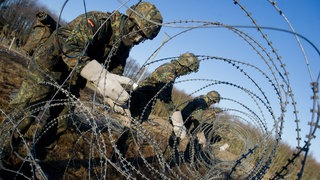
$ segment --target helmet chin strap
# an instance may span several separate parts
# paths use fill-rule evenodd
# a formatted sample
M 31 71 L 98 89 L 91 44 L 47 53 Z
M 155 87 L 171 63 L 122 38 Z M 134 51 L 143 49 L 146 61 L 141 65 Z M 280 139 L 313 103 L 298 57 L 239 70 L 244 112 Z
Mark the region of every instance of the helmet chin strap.
M 122 39 L 127 38 L 128 34 L 130 33 L 130 29 L 132 29 L 132 27 L 136 24 L 131 20 L 130 20 L 128 16 L 124 15 L 121 17 L 120 28 L 120 35 Z
M 128 34 L 129 29 L 127 25 L 129 20 L 129 17 L 128 17 L 124 15 L 121 16 L 120 29 L 120 35 L 122 36 Z

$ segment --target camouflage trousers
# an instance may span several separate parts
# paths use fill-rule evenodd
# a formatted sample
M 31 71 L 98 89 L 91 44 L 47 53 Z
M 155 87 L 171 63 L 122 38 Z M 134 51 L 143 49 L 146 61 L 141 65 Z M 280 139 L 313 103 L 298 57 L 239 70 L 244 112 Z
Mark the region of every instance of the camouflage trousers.
M 69 118 L 71 115 L 74 108 L 73 106 L 68 104 L 68 99 L 66 94 L 60 92 L 56 93 L 59 86 L 53 86 L 54 82 L 50 83 L 50 80 L 40 75 L 36 75 L 31 72 L 28 77 L 22 84 L 17 94 L 13 100 L 9 104 L 12 110 L 11 116 L 9 118 L 10 124 L 14 124 L 11 130 L 15 139 L 21 138 L 30 128 L 32 124 L 40 125 L 39 143 L 42 142 L 47 146 L 56 141 L 57 138 L 66 131 L 69 125 Z

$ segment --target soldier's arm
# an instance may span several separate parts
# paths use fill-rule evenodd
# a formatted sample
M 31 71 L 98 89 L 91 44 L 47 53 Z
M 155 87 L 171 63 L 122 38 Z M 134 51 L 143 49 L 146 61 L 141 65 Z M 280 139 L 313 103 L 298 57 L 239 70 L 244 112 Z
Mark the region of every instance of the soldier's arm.
M 126 61 L 129 56 L 130 48 L 125 46 L 121 45 L 120 49 L 122 49 L 122 52 L 119 52 L 113 57 L 117 59 L 112 59 L 111 63 L 110 61 L 109 71 L 115 74 L 121 75 L 123 74 L 126 63 Z
M 172 94 L 173 84 L 171 83 L 172 84 L 167 84 L 167 86 L 163 89 L 162 90 L 162 91 L 159 97 L 160 100 L 165 103 L 165 107 L 167 111 L 170 115 L 175 109 L 175 108 L 174 104 L 172 100 Z
M 68 37 L 65 41 L 63 45 L 63 61 L 67 64 L 69 68 L 73 68 L 78 65 L 79 69 L 80 69 L 88 63 L 88 61 L 92 60 L 90 57 L 86 56 L 85 52 L 86 48 L 91 42 L 93 40 L 93 36 L 95 32 L 95 26 L 94 26 L 89 22 L 93 20 L 84 16 L 80 16 L 79 19 L 75 20 L 75 24 L 73 29 Z
M 196 99 L 194 99 L 190 101 L 181 111 L 183 119 L 186 120 L 196 108 Z

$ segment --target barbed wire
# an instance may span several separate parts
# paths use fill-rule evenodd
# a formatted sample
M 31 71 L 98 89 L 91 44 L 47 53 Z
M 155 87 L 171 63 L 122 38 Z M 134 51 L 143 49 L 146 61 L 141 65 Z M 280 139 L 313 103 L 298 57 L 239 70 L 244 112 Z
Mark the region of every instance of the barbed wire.
M 49 168 L 57 164 L 61 168 L 59 177 L 65 179 L 78 177 L 84 178 L 83 174 L 89 179 L 106 179 L 110 176 L 120 175 L 128 179 L 232 179 L 236 178 L 261 179 L 266 176 L 273 179 L 283 179 L 287 177 L 295 164 L 302 164 L 296 176 L 297 180 L 302 178 L 311 144 L 316 138 L 316 133 L 319 127 L 319 109 L 318 88 L 320 72 L 316 80 L 311 70 L 309 61 L 300 39 L 306 40 L 320 56 L 319 50 L 312 42 L 294 30 L 290 22 L 281 9 L 277 6 L 275 1 L 268 0 L 289 26 L 290 30 L 260 26 L 247 9 L 237 0 L 232 1 L 246 16 L 253 25 L 230 25 L 218 22 L 198 20 L 178 20 L 161 24 L 146 19 L 127 5 L 130 0 L 124 2 L 117 0 L 120 4 L 119 9 L 123 7 L 129 8 L 140 17 L 156 26 L 160 24 L 164 28 L 181 28 L 181 31 L 171 36 L 158 47 L 147 59 L 136 74 L 136 79 L 147 66 L 157 63 L 174 60 L 179 57 L 168 57 L 152 60 L 160 49 L 176 38 L 199 29 L 222 28 L 230 31 L 251 47 L 254 54 L 257 54 L 264 65 L 254 65 L 251 61 L 245 62 L 240 58 L 234 59 L 209 55 L 197 55 L 201 63 L 221 63 L 230 67 L 232 72 L 238 72 L 252 85 L 249 86 L 243 82 L 231 82 L 227 80 L 196 78 L 189 78 L 176 81 L 173 85 L 192 83 L 202 84 L 192 92 L 188 92 L 188 97 L 192 98 L 198 93 L 211 90 L 222 86 L 231 89 L 236 94 L 244 94 L 251 103 L 244 102 L 226 93 L 221 98 L 225 105 L 220 107 L 223 113 L 204 119 L 193 133 L 188 133 L 186 139 L 180 139 L 173 137 L 172 126 L 169 122 L 169 116 L 163 119 L 159 118 L 154 118 L 142 123 L 142 119 L 148 105 L 154 111 L 156 107 L 156 100 L 159 96 L 171 83 L 165 84 L 149 102 L 138 119 L 125 115 L 114 113 L 109 105 L 104 102 L 95 90 L 91 95 L 85 98 L 78 98 L 65 88 L 75 72 L 74 69 L 60 86 L 56 81 L 39 68 L 47 80 L 39 84 L 58 89 L 50 100 L 33 105 L 22 110 L 8 113 L 1 109 L 1 115 L 6 118 L 0 129 L 0 155 L 5 155 L 5 145 L 9 142 L 10 148 L 14 150 L 14 156 L 11 163 L 19 165 L 12 167 L 6 162 L 0 164 L 2 171 L 14 174 L 15 178 L 22 177 L 26 179 L 50 179 Z M 302 126 L 296 101 L 289 76 L 289 72 L 282 58 L 268 36 L 265 30 L 272 30 L 293 35 L 297 42 L 304 58 L 311 84 L 312 96 L 311 117 L 307 125 L 311 128 L 302 143 Z M 268 171 L 274 162 L 281 143 L 285 120 L 295 124 L 295 136 L 297 144 L 296 150 L 285 163 L 279 165 L 276 173 L 270 175 Z M 69 127 L 66 134 L 60 135 L 68 142 L 62 146 L 60 141 L 51 149 L 54 162 L 38 160 L 40 153 L 35 150 L 38 142 L 45 138 L 61 121 L 68 121 Z M 62 105 L 76 108 L 71 113 L 51 119 L 45 125 L 43 119 L 48 118 L 49 108 Z M 226 138 L 220 142 L 211 142 L 204 146 L 199 145 L 196 134 L 205 130 L 211 139 L 218 135 Z M 105 68 L 109 67 L 112 56 L 116 53 L 118 45 L 129 34 L 116 40 L 104 64 Z M 125 133 L 129 133 L 129 140 L 130 152 L 123 153 L 118 141 Z M 18 126 L 32 116 L 35 120 L 28 134 L 20 132 Z M 266 44 L 259 42 L 257 37 L 244 30 L 253 28 L 257 30 Z M 18 148 L 14 149 L 14 131 L 21 140 Z M 231 144 L 228 151 L 218 150 L 224 143 Z M 130 127 L 126 127 L 122 123 L 124 119 L 128 119 L 132 122 Z M 68 99 L 56 99 L 59 93 L 64 94 Z M 59 15 L 59 21 L 68 1 L 66 0 Z M 89 45 L 88 41 L 83 53 L 77 58 L 81 59 Z M 176 107 L 183 107 L 188 101 L 187 99 Z M 285 118 L 290 115 L 294 117 L 292 122 Z M 293 113 L 289 114 L 287 110 L 293 108 Z M 235 103 L 237 108 L 227 106 Z M 254 127 L 252 129 L 245 127 L 244 124 Z M 87 13 L 85 0 L 83 4 Z M 273 121 L 272 126 L 267 123 Z

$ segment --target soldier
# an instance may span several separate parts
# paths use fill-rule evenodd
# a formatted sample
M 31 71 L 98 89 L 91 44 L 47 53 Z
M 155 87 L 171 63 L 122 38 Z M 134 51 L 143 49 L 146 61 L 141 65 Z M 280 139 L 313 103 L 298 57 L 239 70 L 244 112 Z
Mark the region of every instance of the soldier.
M 148 2 L 141 2 L 127 10 L 126 15 L 121 14 L 117 11 L 110 13 L 99 12 L 93 11 L 79 16 L 65 26 L 61 27 L 54 31 L 47 41 L 40 45 L 35 51 L 28 67 L 29 75 L 22 84 L 16 97 L 11 101 L 10 106 L 17 111 L 23 112 L 26 117 L 19 124 L 16 130 L 23 134 L 27 131 L 34 120 L 31 110 L 26 108 L 32 106 L 32 109 L 36 109 L 37 105 L 43 105 L 46 101 L 54 99 L 65 99 L 65 101 L 56 104 L 56 106 L 50 109 L 50 116 L 47 123 L 59 116 L 65 118 L 58 118 L 58 125 L 50 136 L 53 137 L 59 137 L 67 128 L 69 119 L 64 117 L 70 115 L 70 111 L 74 106 L 66 106 L 62 103 L 68 102 L 68 94 L 62 92 L 61 87 L 71 92 L 73 96 L 79 97 L 79 90 L 84 87 L 88 80 L 96 87 L 98 92 L 104 96 L 108 96 L 118 103 L 123 104 L 127 101 L 129 97 L 128 93 L 123 90 L 121 84 L 125 84 L 132 83 L 130 79 L 121 76 L 131 49 L 135 45 L 140 43 L 147 39 L 151 40 L 156 37 L 160 30 L 162 21 L 162 17 L 158 9 L 152 4 Z M 106 64 L 106 68 L 100 64 L 102 63 Z M 51 140 L 43 140 L 47 143 Z
M 145 79 L 139 83 L 139 86 L 132 92 L 129 105 L 130 112 L 132 117 L 135 118 L 141 122 L 143 122 L 147 120 L 152 110 L 153 106 L 157 99 L 158 99 L 164 102 L 166 108 L 169 113 L 174 110 L 174 105 L 172 101 L 172 92 L 173 86 L 175 79 L 181 76 L 188 74 L 192 72 L 197 72 L 199 68 L 199 61 L 197 57 L 192 53 L 183 53 L 177 60 L 173 60 L 169 63 L 164 64 L 159 67 Z M 130 132 L 128 128 L 120 137 L 116 143 L 119 150 L 124 156 L 126 152 L 132 139 L 132 137 Z M 113 154 L 112 161 L 116 161 L 116 154 Z
M 183 53 L 177 60 L 173 60 L 169 63 L 164 64 L 159 67 L 149 76 L 140 83 L 138 88 L 133 92 L 130 101 L 130 110 L 132 117 L 137 118 L 142 122 L 146 120 L 150 114 L 154 103 L 157 98 L 164 102 L 168 112 L 172 112 L 174 110 L 174 106 L 172 100 L 172 91 L 175 80 L 177 77 L 188 74 L 192 72 L 197 72 L 199 67 L 199 61 L 195 55 L 191 53 Z
M 56 28 L 57 28 L 57 22 L 48 14 L 45 12 L 41 11 L 36 14 L 36 21 L 34 25 L 33 26 L 33 31 L 30 35 L 26 43 L 23 47 L 23 50 L 28 54 L 26 55 L 32 56 L 34 52 L 34 50 L 42 44 L 47 41 L 47 40 Z M 61 26 L 59 25 L 58 25 L 59 28 Z
M 189 162 L 195 160 L 196 157 L 191 156 L 197 156 L 201 152 L 201 148 L 205 147 L 207 139 L 206 138 L 209 134 L 211 125 L 204 123 L 200 125 L 200 121 L 205 120 L 204 118 L 212 117 L 214 111 L 212 109 L 208 109 L 211 105 L 220 102 L 220 94 L 216 91 L 209 91 L 206 95 L 202 95 L 193 99 L 193 100 L 189 101 L 185 107 L 180 111 L 176 111 L 172 114 L 171 118 L 173 126 L 173 132 L 175 136 L 171 135 L 169 142 L 171 146 L 176 146 L 181 142 L 179 141 L 187 135 L 187 130 L 190 135 L 194 134 L 195 136 L 194 141 L 190 141 L 187 146 L 184 155 L 185 160 Z M 179 163 L 179 154 L 177 149 L 175 149 L 176 156 L 175 163 Z M 218 141 L 220 137 L 213 137 L 209 140 L 214 140 Z M 172 138 L 177 137 L 176 141 Z M 178 143 L 174 145 L 175 142 Z
M 181 111 L 181 116 L 184 122 L 185 123 L 183 123 L 186 129 L 190 131 L 191 134 L 196 128 L 197 128 L 201 121 L 203 116 L 205 116 L 204 112 L 210 112 L 208 111 L 204 111 L 207 110 L 212 104 L 219 103 L 220 101 L 220 94 L 216 91 L 211 91 L 206 94 L 207 95 L 202 95 L 198 97 L 195 98 L 186 105 Z M 193 128 L 191 130 L 191 128 L 193 124 Z M 182 120 L 178 120 L 176 121 L 180 121 Z

